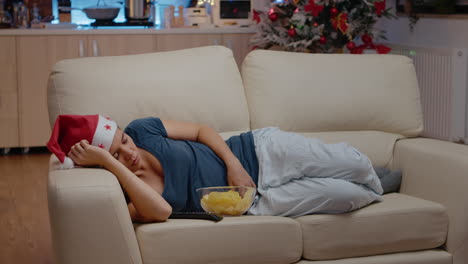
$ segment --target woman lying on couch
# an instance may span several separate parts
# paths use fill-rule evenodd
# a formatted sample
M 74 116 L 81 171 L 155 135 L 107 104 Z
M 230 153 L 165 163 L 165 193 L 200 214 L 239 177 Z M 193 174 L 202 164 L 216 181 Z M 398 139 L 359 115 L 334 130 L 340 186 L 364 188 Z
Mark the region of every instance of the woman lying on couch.
M 116 176 L 128 199 L 128 208 L 133 221 L 142 222 L 165 221 L 173 211 L 202 211 L 196 189 L 202 187 L 234 185 L 233 186 L 258 186 L 258 197 L 247 213 L 255 215 L 277 215 L 294 217 L 314 213 L 342 213 L 356 210 L 381 199 L 383 191 L 380 181 L 368 157 L 346 143 L 326 144 L 318 140 L 271 127 L 250 131 L 224 141 L 215 130 L 203 125 L 169 120 L 161 120 L 153 117 L 134 120 L 122 132 L 113 120 L 97 115 L 87 116 L 63 115 L 57 118 L 48 147 L 57 157 L 63 163 L 70 159 L 78 166 L 101 166 L 111 172 Z

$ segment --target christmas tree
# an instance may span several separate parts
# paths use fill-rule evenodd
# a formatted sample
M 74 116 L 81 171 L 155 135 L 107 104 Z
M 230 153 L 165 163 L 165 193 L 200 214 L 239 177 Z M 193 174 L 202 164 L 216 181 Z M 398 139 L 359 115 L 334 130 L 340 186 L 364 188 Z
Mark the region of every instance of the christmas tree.
M 387 53 L 391 50 L 383 45 L 374 45 L 374 39 L 385 39 L 385 32 L 373 27 L 378 19 L 383 17 L 394 18 L 395 16 L 390 13 L 391 8 L 386 8 L 385 0 L 287 0 L 279 4 L 272 4 L 268 11 L 254 11 L 254 19 L 258 24 L 258 30 L 251 40 L 251 44 L 255 48 L 267 49 L 277 46 L 282 49 L 288 51 L 323 53 L 333 53 L 342 51 L 345 47 L 352 53 L 362 53 L 366 49 L 374 49 L 379 53 Z M 362 42 L 361 46 L 356 44 Z

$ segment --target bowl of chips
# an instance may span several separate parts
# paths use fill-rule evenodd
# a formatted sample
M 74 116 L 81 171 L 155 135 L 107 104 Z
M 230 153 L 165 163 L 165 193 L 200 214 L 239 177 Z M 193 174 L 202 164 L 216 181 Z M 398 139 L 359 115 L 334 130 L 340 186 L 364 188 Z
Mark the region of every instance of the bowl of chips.
M 207 212 L 213 213 L 218 215 L 231 216 L 238 216 L 244 214 L 252 206 L 256 193 L 256 188 L 252 187 L 234 186 L 221 186 L 219 187 L 212 187 L 200 188 L 196 190 L 199 195 L 201 207 Z

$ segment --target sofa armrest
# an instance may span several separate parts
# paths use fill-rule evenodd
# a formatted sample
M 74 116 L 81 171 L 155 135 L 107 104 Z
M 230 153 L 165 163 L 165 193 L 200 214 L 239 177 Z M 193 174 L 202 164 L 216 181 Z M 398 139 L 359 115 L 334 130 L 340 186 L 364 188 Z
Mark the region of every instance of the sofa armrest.
M 468 263 L 468 150 L 468 146 L 449 142 L 423 138 L 399 140 L 395 146 L 394 161 L 394 168 L 400 168 L 403 172 L 403 177 L 400 192 L 406 194 L 437 202 L 445 206 L 449 217 L 449 228 L 448 235 L 445 247 L 453 256 L 454 263 Z
M 48 185 L 48 202 L 53 244 L 57 263 L 68 264 L 78 263 L 97 264 L 107 263 L 138 264 L 142 263 L 141 257 L 135 233 L 121 188 L 115 176 L 105 169 L 75 168 L 67 170 L 58 170 L 49 172 Z

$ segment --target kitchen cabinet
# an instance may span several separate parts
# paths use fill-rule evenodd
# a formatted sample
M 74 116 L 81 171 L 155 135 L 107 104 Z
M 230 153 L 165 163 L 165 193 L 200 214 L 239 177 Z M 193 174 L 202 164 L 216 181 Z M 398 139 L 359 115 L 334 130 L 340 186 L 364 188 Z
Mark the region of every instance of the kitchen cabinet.
M 130 34 L 128 35 L 88 35 L 88 56 L 114 56 L 136 54 L 156 52 L 156 43 L 154 35 L 138 35 Z
M 231 49 L 233 52 L 234 57 L 238 65 L 239 69 L 241 68 L 241 65 L 245 57 L 251 50 L 251 48 L 249 44 L 250 38 L 254 35 L 252 34 L 223 34 L 222 37 L 222 45 L 223 45 Z
M 0 148 L 7 148 L 19 146 L 18 109 L 18 94 L 16 80 L 16 46 L 15 37 L 9 36 L 0 36 L 0 83 Z
M 50 128 L 48 116 L 47 101 L 47 82 L 50 69 L 48 54 L 48 37 L 44 36 L 20 36 L 16 38 L 17 46 L 17 75 L 19 115 L 18 117 L 19 125 L 19 147 L 25 147 L 44 146 L 47 141 L 50 134 Z
M 156 38 L 157 44 L 157 51 L 170 51 L 198 47 L 210 45 L 221 45 L 222 38 L 221 34 L 158 34 Z
M 63 36 L 23 36 L 17 37 L 18 49 L 17 61 L 18 65 L 19 116 L 19 147 L 25 147 L 44 146 L 50 135 L 50 125 L 48 116 L 47 97 L 47 83 L 50 72 L 54 64 L 60 60 L 76 58 L 85 56 L 87 41 L 86 36 L 81 36 L 65 35 Z
M 47 36 L 47 40 L 48 64 L 51 71 L 54 64 L 62 60 L 83 57 L 87 56 L 88 47 L 87 36 L 85 35 L 80 35 L 76 36 L 70 35 L 61 35 L 57 36 Z

